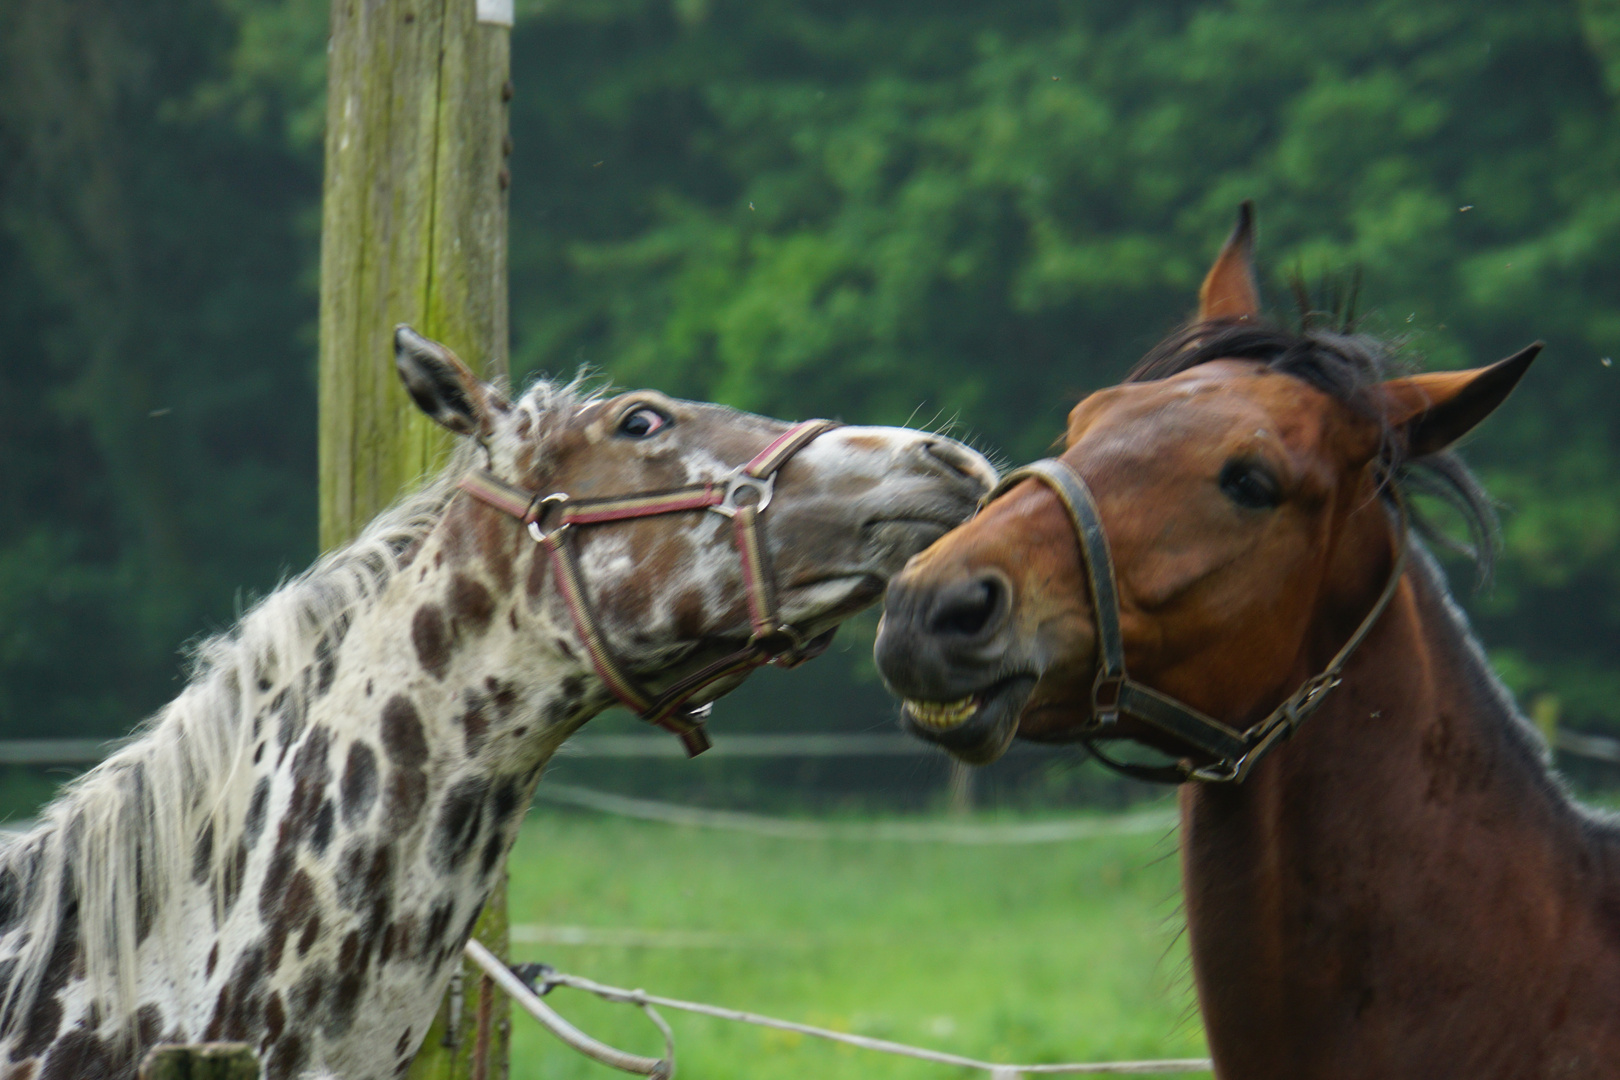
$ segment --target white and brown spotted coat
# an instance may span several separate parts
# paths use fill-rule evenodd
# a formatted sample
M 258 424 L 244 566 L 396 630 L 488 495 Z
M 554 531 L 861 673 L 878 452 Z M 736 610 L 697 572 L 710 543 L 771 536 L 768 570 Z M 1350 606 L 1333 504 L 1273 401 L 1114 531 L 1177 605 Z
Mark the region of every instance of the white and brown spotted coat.
M 208 646 L 194 681 L 138 740 L 58 801 L 37 831 L 0 851 L 0 985 L 14 981 L 29 943 L 41 949 L 39 987 L 0 1014 L 0 1080 L 72 1080 L 130 1076 L 141 1050 L 156 1041 L 243 1040 L 260 1048 L 270 1080 L 309 1075 L 378 1080 L 406 1071 L 516 833 L 546 760 L 569 734 L 610 703 L 559 605 L 538 549 L 513 519 L 453 491 L 453 474 L 434 483 L 415 505 L 267 599 L 233 632 Z M 818 438 L 783 469 L 765 527 L 787 619 L 823 630 L 873 601 L 904 560 L 965 517 L 994 475 L 981 457 L 952 441 L 903 429 L 846 427 Z M 451 470 L 488 462 L 500 476 L 535 490 L 605 496 L 720 479 L 785 428 L 776 421 L 645 392 L 583 402 L 546 383 L 512 403 L 470 379 L 454 360 L 425 346 L 401 362 L 415 398 L 444 424 L 475 436 Z M 748 625 L 728 524 L 715 514 L 693 513 L 598 528 L 579 536 L 580 563 L 608 639 L 627 667 L 655 687 L 738 645 Z M 86 855 L 97 836 L 137 867 L 98 893 L 79 882 L 104 881 Z M 359 574 L 371 582 L 333 611 L 322 607 L 322 575 Z M 653 408 L 668 424 L 646 439 L 624 437 L 617 426 L 635 408 Z M 117 822 L 94 833 L 95 799 L 118 801 Z M 151 868 L 181 868 L 159 888 Z M 59 852 L 61 875 L 41 872 Z

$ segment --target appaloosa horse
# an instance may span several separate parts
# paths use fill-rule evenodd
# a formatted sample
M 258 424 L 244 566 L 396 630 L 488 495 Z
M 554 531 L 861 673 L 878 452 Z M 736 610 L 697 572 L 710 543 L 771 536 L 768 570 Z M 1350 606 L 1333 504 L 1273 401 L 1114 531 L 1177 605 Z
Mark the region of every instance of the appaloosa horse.
M 1620 1074 L 1620 830 L 1572 801 L 1549 767 L 1547 748 L 1494 676 L 1434 561 L 1407 532 L 1406 488 L 1445 492 L 1489 539 L 1489 504 L 1447 448 L 1499 406 L 1528 367 L 1536 347 L 1487 368 L 1386 379 L 1384 347 L 1348 333 L 1284 330 L 1258 320 L 1246 213 L 1204 284 L 1199 321 L 1152 351 L 1126 383 L 1089 396 L 1070 413 L 1064 454 L 1011 477 L 979 516 L 914 559 L 890 587 L 876 653 L 884 678 L 904 698 L 909 729 L 975 762 L 995 758 L 1012 737 L 1088 741 L 1131 773 L 1180 782 L 1186 915 L 1195 981 L 1217 1074 L 1225 1078 L 1594 1077 Z M 1150 766 L 1141 744 L 1169 754 Z
M 601 400 L 545 382 L 513 401 L 478 380 L 449 352 L 401 327 L 396 360 L 409 391 L 426 412 L 467 439 L 446 471 L 200 649 L 191 683 L 142 733 L 47 808 L 39 827 L 0 850 L 0 1077 L 13 1080 L 99 1080 L 130 1075 L 140 1052 L 155 1041 L 242 1040 L 259 1047 L 271 1080 L 309 1074 L 363 1080 L 401 1075 L 409 1065 L 504 859 L 546 760 L 576 728 L 617 699 L 702 749 L 699 703 L 733 687 L 759 662 L 812 655 L 840 620 L 874 601 L 904 560 L 966 517 L 995 476 L 981 456 L 950 440 L 903 429 L 794 425 L 644 391 Z

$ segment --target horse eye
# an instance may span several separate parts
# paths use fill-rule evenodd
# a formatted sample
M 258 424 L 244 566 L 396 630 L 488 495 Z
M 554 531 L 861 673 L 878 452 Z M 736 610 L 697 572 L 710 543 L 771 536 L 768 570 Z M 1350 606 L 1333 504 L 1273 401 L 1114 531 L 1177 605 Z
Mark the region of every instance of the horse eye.
M 1278 482 L 1272 473 L 1262 465 L 1249 461 L 1234 460 L 1225 463 L 1218 478 L 1219 487 L 1225 495 L 1238 505 L 1250 509 L 1268 509 L 1276 507 L 1282 501 Z
M 666 427 L 670 420 L 651 407 L 642 406 L 633 410 L 623 417 L 618 427 L 618 433 L 633 438 L 645 438 Z

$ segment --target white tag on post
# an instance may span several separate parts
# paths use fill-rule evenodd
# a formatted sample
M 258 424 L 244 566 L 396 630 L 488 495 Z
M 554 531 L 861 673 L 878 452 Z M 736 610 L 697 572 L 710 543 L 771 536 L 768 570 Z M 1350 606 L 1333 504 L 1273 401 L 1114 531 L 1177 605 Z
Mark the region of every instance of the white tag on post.
M 477 22 L 484 24 L 490 24 L 511 28 L 514 24 L 514 0 L 476 0 Z

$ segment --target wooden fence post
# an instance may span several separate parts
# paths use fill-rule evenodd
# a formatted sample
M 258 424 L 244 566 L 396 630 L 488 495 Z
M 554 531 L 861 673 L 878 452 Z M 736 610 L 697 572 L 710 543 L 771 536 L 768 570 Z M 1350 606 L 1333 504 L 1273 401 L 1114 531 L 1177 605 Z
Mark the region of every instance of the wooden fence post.
M 507 361 L 507 138 L 512 0 L 332 0 L 321 256 L 319 402 L 320 543 L 325 550 L 347 541 L 371 518 L 444 460 L 450 438 L 421 415 L 401 388 L 393 366 L 392 329 L 402 321 L 446 344 L 486 377 L 505 374 Z M 481 975 L 464 962 L 457 991 L 447 997 L 409 1075 L 415 1080 L 504 1080 L 508 1070 L 509 1004 L 501 994 L 480 1006 Z M 474 932 L 498 956 L 507 956 L 504 877 Z M 487 1061 L 473 1062 L 480 1020 L 485 1021 Z

